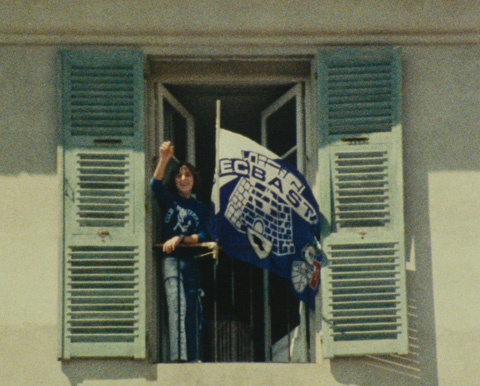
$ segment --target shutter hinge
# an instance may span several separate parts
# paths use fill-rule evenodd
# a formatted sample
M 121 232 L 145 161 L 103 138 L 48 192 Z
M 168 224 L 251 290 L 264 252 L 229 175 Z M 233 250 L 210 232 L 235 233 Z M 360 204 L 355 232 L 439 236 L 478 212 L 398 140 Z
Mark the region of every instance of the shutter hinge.
M 73 203 L 75 200 L 75 195 L 74 191 L 69 182 L 67 178 L 65 178 L 64 187 L 64 195 L 69 198 L 70 198 Z

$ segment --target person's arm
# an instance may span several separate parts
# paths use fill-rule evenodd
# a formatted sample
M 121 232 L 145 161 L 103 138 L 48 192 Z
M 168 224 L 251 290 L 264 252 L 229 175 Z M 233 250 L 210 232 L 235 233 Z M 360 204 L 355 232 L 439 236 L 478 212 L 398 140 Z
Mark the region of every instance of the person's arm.
M 164 242 L 163 247 L 163 251 L 167 253 L 169 253 L 173 252 L 178 245 L 185 239 L 185 236 L 174 236 L 168 240 Z
M 198 243 L 199 237 L 196 233 L 192 235 L 188 236 L 174 236 L 168 240 L 164 242 L 163 247 L 163 251 L 167 253 L 173 252 L 176 248 L 179 245 L 183 243 L 184 244 L 193 244 Z
M 191 234 L 193 235 L 186 236 L 185 235 L 181 243 L 188 244 L 194 244 L 199 242 L 199 235 L 197 234 Z
M 159 149 L 160 157 L 159 161 L 154 172 L 153 176 L 155 179 L 160 181 L 164 178 L 166 167 L 169 161 L 173 155 L 174 147 L 169 140 L 162 143 Z

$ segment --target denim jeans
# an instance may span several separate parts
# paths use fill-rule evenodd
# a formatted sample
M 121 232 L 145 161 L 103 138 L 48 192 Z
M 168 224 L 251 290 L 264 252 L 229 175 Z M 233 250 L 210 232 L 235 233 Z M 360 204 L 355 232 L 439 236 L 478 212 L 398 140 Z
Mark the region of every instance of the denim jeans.
M 169 335 L 170 357 L 170 361 L 184 361 L 201 360 L 203 347 L 202 340 L 202 325 L 201 302 L 200 298 L 202 291 L 200 287 L 201 283 L 201 272 L 198 261 L 193 258 L 164 257 L 163 262 L 163 277 L 165 288 L 168 312 L 169 326 Z

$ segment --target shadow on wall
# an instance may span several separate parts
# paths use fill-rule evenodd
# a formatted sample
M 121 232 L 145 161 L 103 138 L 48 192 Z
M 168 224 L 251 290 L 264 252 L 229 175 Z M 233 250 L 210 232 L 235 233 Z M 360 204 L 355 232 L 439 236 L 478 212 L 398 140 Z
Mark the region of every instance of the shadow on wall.
M 81 384 L 85 381 L 94 380 L 108 380 L 143 379 L 150 381 L 157 381 L 157 367 L 144 361 L 134 361 L 127 359 L 108 360 L 104 359 L 84 359 L 82 360 L 76 359 L 74 360 L 62 362 L 62 371 L 68 378 L 72 386 L 76 386 Z
M 0 175 L 4 176 L 17 175 L 24 173 L 31 175 L 55 175 L 57 172 L 57 139 L 38 131 L 31 133 L 20 132 L 18 133 L 3 133 L 0 137 Z M 31 127 L 32 131 L 37 129 Z
M 409 355 L 373 355 L 355 358 L 339 358 L 331 361 L 331 371 L 336 380 L 344 384 L 352 384 L 360 386 L 418 386 L 423 385 L 434 386 L 438 385 L 436 351 L 435 346 L 436 342 L 435 338 L 433 316 L 433 305 L 420 305 L 424 302 L 418 299 L 428 299 L 420 292 L 415 293 L 413 276 L 415 273 L 410 272 L 407 274 L 408 300 L 409 334 Z M 420 307 L 424 307 L 432 313 L 431 317 L 423 310 L 419 312 Z
M 434 386 L 438 385 L 435 325 L 435 313 L 433 301 L 433 286 L 428 205 L 428 186 L 427 179 L 428 173 L 425 168 L 416 167 L 411 169 L 407 167 L 405 171 L 405 191 L 411 193 L 406 196 L 405 204 L 407 263 L 407 301 L 409 332 L 409 355 L 374 355 L 355 358 L 347 358 L 335 359 L 331 361 L 331 371 L 336 380 L 344 384 L 353 384 L 361 386 L 410 386 L 423 385 Z
M 1 49 L 0 59 L 0 175 L 4 176 L 15 175 L 25 172 L 29 174 L 57 174 L 57 147 L 59 143 L 59 128 L 60 106 L 58 76 L 57 50 L 52 48 L 40 48 L 17 47 Z

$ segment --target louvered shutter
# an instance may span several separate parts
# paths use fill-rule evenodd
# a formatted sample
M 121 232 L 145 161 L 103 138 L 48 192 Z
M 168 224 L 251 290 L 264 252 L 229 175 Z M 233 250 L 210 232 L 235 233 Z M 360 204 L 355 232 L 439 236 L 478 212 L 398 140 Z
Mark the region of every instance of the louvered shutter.
M 143 91 L 143 55 L 136 51 L 92 51 L 68 50 L 61 53 L 62 65 L 64 172 L 64 240 L 62 274 L 62 318 L 61 322 L 62 340 L 61 358 L 82 357 L 145 357 L 145 305 L 144 158 Z
M 406 353 L 408 348 L 406 305 L 402 165 L 402 134 L 400 106 L 400 65 L 398 52 L 393 49 L 332 49 L 318 52 L 318 96 L 320 131 L 319 170 L 322 180 L 320 205 L 328 223 L 323 228 L 323 242 L 328 261 L 322 269 L 322 329 L 323 353 L 325 357 L 382 353 Z

